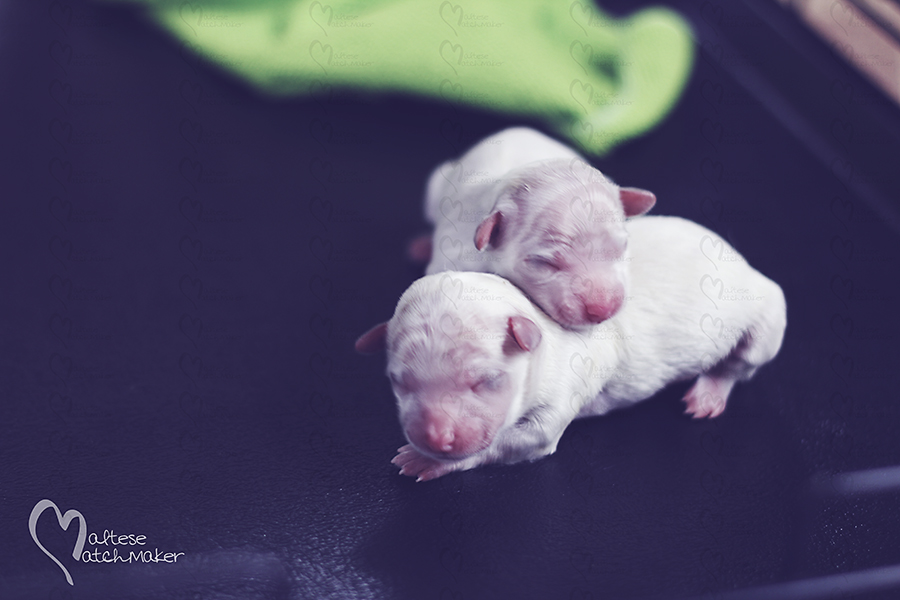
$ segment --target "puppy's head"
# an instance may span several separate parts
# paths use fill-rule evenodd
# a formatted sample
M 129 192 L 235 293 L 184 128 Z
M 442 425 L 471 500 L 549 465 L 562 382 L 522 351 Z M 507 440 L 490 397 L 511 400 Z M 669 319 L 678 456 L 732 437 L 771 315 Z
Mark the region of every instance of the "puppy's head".
M 477 454 L 489 448 L 499 432 L 517 420 L 521 409 L 529 362 L 540 345 L 542 334 L 534 318 L 536 311 L 518 290 L 501 278 L 489 274 L 449 272 L 427 276 L 414 283 L 402 296 L 392 319 L 361 337 L 357 344 L 357 350 L 372 351 L 383 343 L 388 353 L 387 371 L 398 405 L 400 421 L 407 439 L 423 454 L 442 460 L 460 460 Z
M 531 299 L 560 324 L 571 329 L 580 329 L 603 321 L 614 315 L 623 305 L 628 283 L 626 218 L 646 213 L 655 203 L 654 194 L 643 190 L 618 187 L 600 172 L 581 161 L 555 160 L 536 163 L 519 169 L 501 184 L 498 199 L 492 211 L 477 228 L 475 242 L 477 250 L 494 254 L 490 261 L 496 273 L 505 277 L 527 292 Z

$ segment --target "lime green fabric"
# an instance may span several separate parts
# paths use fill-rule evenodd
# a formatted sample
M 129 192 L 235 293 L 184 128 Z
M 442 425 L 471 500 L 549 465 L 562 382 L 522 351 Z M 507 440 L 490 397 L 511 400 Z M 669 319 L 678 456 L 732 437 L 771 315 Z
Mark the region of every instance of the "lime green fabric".
M 434 0 L 130 0 L 146 4 L 153 19 L 203 57 L 272 95 L 301 96 L 334 89 L 380 92 L 404 92 L 542 120 L 588 152 L 601 155 L 623 140 L 639 135 L 658 123 L 672 107 L 686 83 L 695 54 L 690 29 L 679 15 L 665 8 L 648 8 L 619 21 L 604 14 L 588 0 L 460 0 L 456 2 Z

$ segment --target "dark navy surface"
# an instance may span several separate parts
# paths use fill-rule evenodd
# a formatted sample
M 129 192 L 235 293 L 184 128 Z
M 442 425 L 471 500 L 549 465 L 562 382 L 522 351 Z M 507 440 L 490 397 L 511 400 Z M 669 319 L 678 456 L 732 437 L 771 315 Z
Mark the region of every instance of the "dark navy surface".
M 690 598 L 900 564 L 898 492 L 842 496 L 810 483 L 831 474 L 900 464 L 898 186 L 898 111 L 774 4 L 675 3 L 693 20 L 701 43 L 696 68 L 683 98 L 663 126 L 594 163 L 619 183 L 652 189 L 659 199 L 654 213 L 687 216 L 726 236 L 752 265 L 782 285 L 788 301 L 788 330 L 779 358 L 734 391 L 724 416 L 699 423 L 682 415 L 682 383 L 631 409 L 571 425 L 554 456 L 533 464 L 483 468 L 419 484 L 398 474 L 389 461 L 403 442 L 382 357 L 361 357 L 351 350 L 355 336 L 390 316 L 400 294 L 423 270 L 404 261 L 406 241 L 423 230 L 422 189 L 430 169 L 486 135 L 522 120 L 411 98 L 330 94 L 303 101 L 267 101 L 194 58 L 129 9 L 75 2 L 0 2 L 0 516 L 0 598 L 397 598 L 451 600 L 490 598 Z M 49 509 L 37 524 L 38 539 L 70 571 L 73 587 L 28 534 L 29 513 L 44 498 L 82 514 L 93 539 L 84 550 L 104 550 L 103 531 L 144 536 L 145 546 L 118 546 L 181 554 L 176 562 L 95 564 L 72 559 L 78 521 L 63 532 Z M 894 598 L 900 587 L 870 593 L 852 577 L 803 587 L 815 598 Z

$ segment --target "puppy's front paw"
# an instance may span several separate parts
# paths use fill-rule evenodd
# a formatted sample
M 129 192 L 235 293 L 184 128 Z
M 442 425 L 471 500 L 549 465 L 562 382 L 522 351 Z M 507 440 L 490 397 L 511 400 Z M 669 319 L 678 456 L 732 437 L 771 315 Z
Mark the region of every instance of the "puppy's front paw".
M 408 444 L 398 449 L 398 454 L 391 462 L 400 468 L 400 474 L 410 476 L 416 476 L 418 481 L 425 481 L 439 477 L 456 470 L 456 463 L 439 461 L 435 459 L 423 455 L 411 445 Z
M 686 394 L 683 400 L 687 405 L 686 414 L 692 414 L 694 419 L 706 417 L 713 418 L 721 415 L 725 408 L 728 396 L 734 384 L 734 380 L 716 377 L 705 374 L 701 374 L 695 384 Z

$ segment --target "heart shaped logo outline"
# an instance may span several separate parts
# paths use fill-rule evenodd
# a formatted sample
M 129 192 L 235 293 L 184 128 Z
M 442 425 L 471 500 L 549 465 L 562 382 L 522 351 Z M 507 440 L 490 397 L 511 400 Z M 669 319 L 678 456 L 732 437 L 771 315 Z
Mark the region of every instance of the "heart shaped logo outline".
M 573 22 L 579 26 L 587 36 L 587 33 L 585 26 L 590 26 L 592 21 L 592 12 L 590 7 L 576 0 L 570 7 L 569 11 L 569 15 Z M 583 14 L 586 20 L 586 21 L 583 25 L 575 16 L 574 12 L 576 8 L 579 9 L 579 14 Z
M 720 200 L 714 200 L 708 196 L 704 196 L 701 201 L 701 212 L 709 221 L 716 222 L 723 220 L 724 210 L 724 203 Z
M 331 102 L 333 95 L 333 88 L 330 84 L 324 83 L 319 80 L 313 80 L 308 87 L 308 89 L 310 94 L 322 110 L 327 113 L 327 105 Z
M 463 171 L 463 164 L 459 161 L 448 161 L 437 167 L 443 179 L 447 181 L 453 188 L 454 192 L 458 193 L 459 191 L 453 181 L 454 178 L 457 182 L 460 182 Z
M 60 567 L 64 574 L 69 585 L 75 585 L 69 572 L 61 562 L 40 543 L 36 530 L 37 521 L 42 513 L 48 508 L 53 508 L 60 526 L 65 532 L 75 518 L 80 519 L 79 532 L 72 555 L 74 559 L 79 561 L 87 536 L 87 527 L 85 518 L 80 512 L 74 509 L 70 509 L 63 515 L 57 505 L 49 499 L 43 499 L 36 504 L 29 517 L 29 531 L 33 540 L 38 547 Z
M 454 200 L 449 196 L 443 196 L 438 207 L 441 214 L 454 229 L 454 231 L 459 231 L 456 225 L 456 221 L 462 221 L 462 210 L 463 212 L 462 202 L 458 200 Z M 451 214 L 453 210 L 457 211 L 457 215 L 455 217 Z M 445 209 L 448 204 L 449 206 L 450 215 Z
M 439 54 L 442 60 L 453 70 L 454 74 L 459 75 L 451 60 L 455 58 L 457 65 L 460 65 L 464 52 L 462 46 L 459 44 L 454 44 L 448 40 L 443 40 L 439 47 Z M 446 57 L 444 52 L 447 47 L 450 51 L 450 60 Z
M 722 104 L 724 93 L 724 87 L 720 84 L 714 83 L 708 80 L 704 80 L 701 86 L 701 96 L 718 112 L 718 107 L 716 106 Z
M 198 112 L 195 103 L 199 104 L 203 94 L 203 89 L 201 85 L 185 78 L 181 83 L 179 89 L 179 96 L 193 109 L 195 113 Z M 186 84 L 189 87 L 188 94 L 185 93 L 186 89 L 185 90 Z
M 719 239 L 715 239 L 708 235 L 704 235 L 701 239 L 700 244 L 700 250 L 704 257 L 709 260 L 716 270 L 719 270 L 715 260 L 705 253 L 704 242 L 709 242 L 714 250 L 719 246 L 719 251 L 716 260 L 721 260 L 725 249 L 723 240 Z
M 582 82 L 580 79 L 574 79 L 570 85 L 569 92 L 574 101 L 581 107 L 585 114 L 588 114 L 593 103 L 594 93 L 593 86 L 589 83 Z
M 704 139 L 712 146 L 714 150 L 718 150 L 724 138 L 724 129 L 721 123 L 708 118 L 704 118 L 700 125 L 701 134 Z
M 569 203 L 569 210 L 572 215 L 582 223 L 588 224 L 593 223 L 594 203 L 589 199 L 583 199 L 578 195 L 572 197 Z
M 836 2 L 831 7 L 829 11 L 829 15 L 834 23 L 841 29 L 845 36 L 848 35 L 847 31 L 839 18 L 835 16 L 835 9 L 837 8 L 842 11 L 841 17 L 848 15 L 850 16 L 849 21 L 852 22 L 855 16 L 853 9 L 840 2 Z
M 53 139 L 57 142 L 64 153 L 67 153 L 66 144 L 70 144 L 73 133 L 73 128 L 71 123 L 55 118 L 53 118 L 48 126 L 48 131 L 52 139 Z
M 201 279 L 192 277 L 186 274 L 184 274 L 179 280 L 179 288 L 182 294 L 197 308 L 197 306 L 190 294 L 188 294 L 184 286 L 185 280 L 190 284 L 188 291 L 192 292 L 196 289 L 196 299 L 200 300 L 203 293 L 203 283 Z
M 456 300 L 460 300 L 465 289 L 462 281 L 450 275 L 444 274 L 441 278 L 439 283 L 441 292 L 453 305 L 455 309 L 457 307 Z M 448 281 L 451 287 L 452 285 L 451 293 L 457 290 L 455 299 L 451 295 L 447 293 L 445 285 Z
M 699 322 L 700 329 L 703 334 L 715 344 L 716 348 L 719 348 L 719 343 L 716 338 L 722 339 L 724 331 L 724 321 L 720 318 L 714 317 L 707 313 L 704 313 Z M 703 326 L 708 319 L 711 323 L 712 327 L 714 328 L 718 328 L 718 333 L 713 328 L 712 330 L 716 337 L 711 336 Z
M 444 1 L 439 8 L 439 15 L 442 21 L 448 25 L 458 37 L 458 33 L 452 22 L 452 16 L 450 21 L 444 14 L 444 8 L 449 8 L 451 15 L 456 17 L 456 26 L 461 26 L 461 22 L 463 18 L 463 10 L 461 6 L 452 4 L 448 1 Z
M 50 211 L 50 215 L 62 226 L 64 231 L 68 231 L 65 224 L 72 220 L 72 203 L 68 200 L 61 200 L 59 196 L 53 196 L 50 200 L 48 207 Z
M 715 297 L 721 300 L 724 290 L 724 284 L 721 279 L 712 277 L 708 274 L 704 274 L 701 278 L 699 284 L 700 289 L 703 295 L 718 309 L 718 306 L 715 300 L 707 294 L 707 291 L 704 286 L 704 283 L 709 282 L 712 286 L 714 291 L 717 286 L 718 288 L 718 292 Z
M 326 29 L 313 12 L 317 7 L 325 25 L 330 26 L 333 19 L 333 8 L 329 5 L 323 5 L 320 1 L 316 1 L 309 5 L 309 13 L 311 20 L 317 24 L 326 36 L 328 35 Z M 325 18 L 327 14 L 327 19 Z
M 203 212 L 203 203 L 198 200 L 194 200 L 188 196 L 183 196 L 179 201 L 178 206 L 180 214 L 191 224 L 195 231 L 197 230 L 196 221 L 201 219 Z
M 446 102 L 452 106 L 461 101 L 463 89 L 460 84 L 451 82 L 449 79 L 444 79 L 439 86 L 440 95 Z M 450 94 L 445 93 L 445 88 L 449 86 Z
M 576 352 L 571 355 L 569 363 L 570 370 L 578 377 L 585 386 L 587 386 L 589 379 L 593 376 L 595 365 L 594 361 L 589 357 L 582 356 L 581 354 Z M 576 368 L 575 362 L 577 357 L 581 362 L 581 366 L 584 370 L 584 377 Z
M 73 91 L 71 84 L 63 83 L 57 79 L 54 79 L 49 86 L 49 92 L 54 101 L 68 114 L 68 109 L 67 107 L 71 102 Z
M 439 318 L 439 330 L 447 339 L 449 341 L 453 342 L 458 339 L 461 333 L 464 333 L 462 319 L 446 312 Z
M 454 271 L 460 270 L 458 265 L 462 264 L 464 248 L 462 241 L 454 239 L 450 236 L 442 236 L 438 248 L 441 255 L 451 266 Z
M 450 420 L 451 424 L 457 425 L 457 420 L 463 416 L 463 410 L 466 405 L 465 401 L 460 394 L 450 391 L 442 393 L 439 400 L 439 405 L 442 411 Z
M 575 40 L 570 44 L 569 53 L 575 63 L 581 67 L 586 76 L 588 73 L 588 68 L 591 64 L 593 60 L 593 48 L 591 44 L 584 44 L 577 40 Z M 574 53 L 577 45 L 579 47 L 578 56 Z M 582 61 L 578 59 L 582 57 Z
M 188 19 L 194 17 L 196 14 L 196 23 L 199 27 L 203 19 L 203 7 L 199 6 L 195 8 L 190 2 L 183 2 L 179 9 L 179 17 L 191 30 L 194 35 L 197 35 L 196 31 Z M 186 18 L 186 14 L 185 7 L 190 11 L 190 15 Z
M 700 47 L 704 50 L 701 54 L 705 62 L 711 66 L 716 74 L 718 74 L 718 70 L 717 66 L 721 65 L 724 52 L 721 44 L 714 44 L 708 41 L 703 41 Z
M 575 391 L 570 397 L 569 402 L 570 407 L 575 410 L 580 411 L 586 407 L 589 403 L 589 399 L 588 396 L 579 392 Z
M 333 47 L 329 44 L 322 44 L 319 40 L 315 40 L 310 44 L 308 52 L 311 58 L 323 71 L 327 76 L 328 72 L 325 65 L 330 66 L 333 58 Z M 318 55 L 313 53 L 313 51 L 318 45 Z M 319 60 L 320 57 L 322 61 Z
M 196 142 L 198 144 L 202 141 L 203 135 L 203 127 L 201 123 L 195 122 L 188 118 L 183 118 L 179 124 L 178 130 L 180 135 L 189 145 L 194 153 L 197 154 L 197 150 L 194 144 Z
M 51 292 L 63 305 L 65 307 L 67 306 L 65 300 L 71 299 L 72 281 L 68 278 L 62 278 L 55 274 L 53 274 L 48 282 L 48 285 Z
M 840 222 L 841 222 L 845 229 L 848 229 L 848 223 L 852 221 L 854 204 L 852 200 L 845 200 L 841 197 L 836 195 L 832 199 L 830 203 L 830 213 Z
M 311 122 L 309 127 L 310 135 L 321 146 L 325 152 L 328 152 L 328 147 L 334 134 L 334 129 L 331 124 L 320 119 L 316 118 Z
M 724 168 L 723 164 L 719 161 L 715 161 L 707 157 L 702 160 L 700 167 L 701 175 L 712 185 L 714 189 L 718 190 L 717 184 L 722 182 L 723 178 Z
M 570 127 L 570 135 L 580 143 L 583 147 L 588 147 L 594 137 L 594 129 L 592 124 L 586 121 L 575 120 Z
M 183 157 L 179 163 L 179 173 L 183 179 L 191 185 L 192 189 L 196 192 L 197 188 L 195 181 L 200 183 L 203 179 L 203 168 L 202 163 L 198 161 L 194 161 L 187 157 Z

